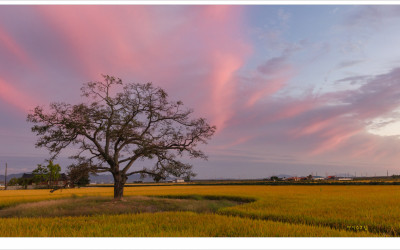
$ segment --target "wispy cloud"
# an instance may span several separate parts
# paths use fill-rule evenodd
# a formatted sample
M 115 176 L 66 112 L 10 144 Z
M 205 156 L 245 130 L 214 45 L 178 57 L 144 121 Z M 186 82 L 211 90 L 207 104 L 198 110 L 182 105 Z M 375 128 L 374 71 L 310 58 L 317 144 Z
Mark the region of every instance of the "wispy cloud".
M 337 63 L 336 69 L 341 69 L 350 67 L 361 63 L 365 61 L 366 60 L 346 60 L 348 61 L 343 61 L 338 64 Z
M 340 155 L 341 159 L 348 159 L 356 158 L 361 159 L 366 156 L 383 161 L 382 157 L 388 157 L 384 162 L 392 162 L 400 158 L 394 149 L 386 150 L 389 145 L 397 145 L 393 148 L 400 148 L 400 140 L 374 135 L 367 132 L 367 124 L 372 120 L 386 114 L 389 115 L 400 106 L 400 90 L 399 86 L 400 78 L 400 69 L 396 68 L 385 74 L 374 76 L 362 77 L 358 80 L 364 79 L 361 86 L 353 90 L 328 93 L 318 96 L 310 93 L 298 99 L 292 97 L 282 98 L 270 98 L 265 102 L 255 104 L 252 108 L 240 110 L 230 122 L 231 126 L 226 129 L 232 133 L 240 134 L 245 138 L 251 138 L 243 142 L 243 147 L 248 148 L 249 151 L 262 153 L 261 149 L 276 153 L 285 150 L 302 159 L 306 155 L 319 159 L 318 154 L 328 158 Z

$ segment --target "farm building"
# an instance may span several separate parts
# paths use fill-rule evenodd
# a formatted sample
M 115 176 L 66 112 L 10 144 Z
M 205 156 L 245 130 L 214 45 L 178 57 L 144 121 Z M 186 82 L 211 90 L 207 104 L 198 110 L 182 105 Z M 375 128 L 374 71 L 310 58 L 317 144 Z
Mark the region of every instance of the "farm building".
M 177 183 L 183 183 L 186 181 L 183 179 L 176 179 L 172 182 Z
M 24 173 L 21 178 L 24 179 L 29 179 L 34 178 L 34 174 L 30 173 Z
M 312 180 L 324 180 L 325 178 L 321 176 L 314 176 L 313 175 Z
M 59 179 L 57 180 L 52 181 L 52 186 L 63 186 L 67 185 L 68 179 L 66 174 L 65 173 L 61 173 Z M 24 173 L 21 178 L 24 179 L 33 180 L 34 176 L 34 174 L 30 173 Z M 40 182 L 37 186 L 42 186 L 49 185 L 50 183 L 50 181 L 42 181 L 44 182 Z M 33 182 L 32 185 L 36 186 Z
M 289 177 L 291 178 L 287 178 L 286 181 L 298 181 L 302 178 L 298 177 Z
M 353 180 L 353 178 L 347 177 L 338 177 L 338 179 L 336 180 L 343 181 L 349 181 Z

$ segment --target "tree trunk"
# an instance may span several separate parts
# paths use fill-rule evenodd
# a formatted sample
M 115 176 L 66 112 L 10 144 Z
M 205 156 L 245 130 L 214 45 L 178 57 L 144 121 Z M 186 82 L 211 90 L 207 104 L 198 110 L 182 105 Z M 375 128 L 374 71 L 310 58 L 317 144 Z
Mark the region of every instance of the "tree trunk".
M 119 172 L 114 174 L 113 173 L 114 181 L 114 200 L 121 200 L 121 199 L 123 196 L 124 186 L 126 182 L 127 178 L 127 177 Z

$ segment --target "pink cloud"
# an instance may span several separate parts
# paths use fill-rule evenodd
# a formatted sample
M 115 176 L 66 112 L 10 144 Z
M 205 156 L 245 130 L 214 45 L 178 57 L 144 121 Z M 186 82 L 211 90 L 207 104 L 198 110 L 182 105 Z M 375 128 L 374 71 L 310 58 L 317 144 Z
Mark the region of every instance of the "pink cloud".
M 83 73 L 92 79 L 97 79 L 101 73 L 115 74 L 128 81 L 151 81 L 158 85 L 166 86 L 172 88 L 179 86 L 178 91 L 182 91 L 187 88 L 185 80 L 190 79 L 191 88 L 190 92 L 186 91 L 186 95 L 196 95 L 186 97 L 199 113 L 206 114 L 220 130 L 224 128 L 226 122 L 233 114 L 233 105 L 237 86 L 233 78 L 234 74 L 243 64 L 250 50 L 249 46 L 242 38 L 242 17 L 241 8 L 233 6 L 203 6 L 195 8 L 189 7 L 174 9 L 166 7 L 132 6 L 128 7 L 114 6 L 40 6 L 36 8 L 52 26 L 54 31 L 68 42 L 69 46 L 64 49 L 75 56 L 76 63 Z M 192 65 L 188 71 L 182 70 L 185 65 Z M 200 100 L 197 95 L 204 97 Z
M 65 52 L 75 56 L 75 61 L 77 68 L 81 68 L 81 72 L 92 78 L 98 78 L 101 73 L 105 73 L 102 64 L 101 55 L 105 53 L 109 54 L 111 60 L 115 55 L 115 50 L 120 53 L 121 44 L 118 44 L 118 36 L 116 35 L 119 25 L 112 29 L 108 25 L 108 21 L 112 21 L 113 17 L 105 18 L 108 14 L 101 10 L 105 9 L 97 6 L 39 6 L 35 8 L 47 22 L 49 26 L 53 27 L 54 33 L 62 38 L 70 46 L 62 48 Z M 112 51 L 107 51 L 106 43 L 112 41 L 108 48 Z
M 252 136 L 245 136 L 237 138 L 230 142 L 222 145 L 219 145 L 215 148 L 218 149 L 228 149 L 236 146 L 241 145 L 248 141 L 252 139 Z
M 266 96 L 263 102 L 256 102 L 251 106 L 243 106 L 237 110 L 223 135 L 224 137 L 241 138 L 249 138 L 241 142 L 241 148 L 260 156 L 266 153 L 277 154 L 284 152 L 305 162 L 310 161 L 325 164 L 330 161 L 338 161 L 350 164 L 356 163 L 365 164 L 378 163 L 389 168 L 399 159 L 400 139 L 392 137 L 384 137 L 368 133 L 366 125 L 372 120 L 381 116 L 390 117 L 395 110 L 400 106 L 400 90 L 398 86 L 400 79 L 400 69 L 395 69 L 387 73 L 375 76 L 364 77 L 362 84 L 358 89 L 329 93 L 317 96 L 307 91 L 301 97 L 288 97 Z M 221 145 L 226 145 L 229 150 L 230 143 L 223 143 L 221 138 Z M 244 78 L 244 82 L 251 78 Z
M 378 148 L 382 146 L 383 145 L 380 145 L 379 141 L 376 136 L 369 136 L 365 134 L 361 142 L 359 142 L 350 149 L 351 153 L 351 157 L 357 158 L 358 157 L 363 157 L 367 155 L 373 156 L 377 149 Z
M 334 121 L 333 120 L 337 117 L 330 117 L 330 118 L 319 120 L 311 121 L 303 127 L 298 128 L 294 134 L 295 137 L 303 136 L 316 133 L 319 132 L 324 129 L 331 125 Z
M 294 128 L 291 135 L 293 139 L 306 136 L 314 138 L 315 145 L 310 154 L 322 154 L 334 150 L 339 150 L 347 144 L 351 144 L 355 136 L 362 135 L 375 143 L 383 138 L 376 135 L 367 135 L 366 128 L 366 124 L 374 119 L 384 115 L 388 115 L 400 106 L 398 82 L 400 81 L 400 69 L 394 69 L 388 73 L 372 77 L 366 78 L 365 83 L 358 89 L 326 94 L 320 97 L 319 105 L 315 106 L 314 110 L 304 114 L 304 118 L 301 123 L 296 123 L 297 128 Z M 359 145 L 354 145 L 352 150 L 343 151 L 342 154 L 357 156 L 375 151 L 375 156 L 385 151 L 380 150 L 381 143 L 377 143 L 374 147 L 371 142 Z M 395 144 L 400 144 L 399 140 L 395 140 L 391 142 Z
M 285 52 L 283 56 L 272 58 L 263 63 L 262 65 L 258 66 L 256 74 L 252 79 L 248 79 L 248 84 L 252 84 L 252 92 L 246 104 L 247 107 L 251 107 L 258 101 L 263 98 L 265 98 L 275 93 L 284 87 L 294 75 L 294 66 L 288 62 L 290 53 Z
M 5 81 L 5 80 L 0 78 L 0 98 L 6 102 L 7 103 L 17 108 L 24 113 L 27 113 L 33 107 L 37 104 L 36 100 L 29 95 L 20 90 L 15 87 L 10 83 Z
M 263 86 L 261 87 L 252 93 L 248 100 L 246 104 L 247 107 L 253 107 L 255 103 L 261 99 L 269 96 L 275 93 L 281 89 L 287 82 L 289 78 L 290 77 L 286 77 L 282 78 L 274 79 L 270 80 L 262 79 L 257 79 L 256 82 L 259 82 L 259 86 Z
M 321 153 L 325 153 L 336 149 L 341 145 L 351 138 L 351 136 L 355 135 L 363 130 L 364 129 L 360 128 L 352 130 L 348 128 L 344 127 L 345 128 L 337 127 L 336 128 L 332 128 L 318 136 L 320 136 L 322 139 L 318 144 L 316 148 L 312 151 L 311 151 L 310 155 L 320 154 Z M 339 124 L 334 124 L 337 125 Z
M 4 48 L 6 50 L 2 53 L 6 53 L 6 51 L 7 51 L 17 58 L 18 60 L 24 64 L 28 65 L 33 66 L 33 62 L 32 60 L 27 53 L 15 40 L 11 35 L 7 33 L 5 29 L 0 25 L 0 46 Z
M 250 47 L 242 37 L 242 14 L 240 8 L 235 8 L 231 6 L 208 6 L 199 11 L 199 16 L 197 17 L 195 26 L 203 46 L 205 46 L 202 55 L 204 62 L 201 64 L 209 65 L 209 76 L 201 84 L 202 90 L 209 88 L 211 93 L 211 99 L 206 101 L 211 101 L 205 107 L 207 111 L 212 116 L 212 120 L 216 125 L 219 132 L 226 126 L 226 122 L 234 115 L 238 88 L 237 81 L 234 74 L 239 70 L 244 63 L 250 51 Z M 205 100 L 200 100 L 204 103 Z
M 211 101 L 212 101 L 214 107 L 212 111 L 213 117 L 214 122 L 219 130 L 222 130 L 225 126 L 225 122 L 233 115 L 234 111 L 232 108 L 234 102 L 235 88 L 233 81 L 233 75 L 241 66 L 242 62 L 239 58 L 232 54 L 220 54 L 218 53 L 213 61 L 216 64 L 215 69 L 210 77 L 212 95 Z
M 311 110 L 319 104 L 319 101 L 312 97 L 307 98 L 309 99 L 297 100 L 292 100 L 288 103 L 284 103 L 282 107 L 272 116 L 271 120 L 279 120 L 291 118 L 295 117 L 304 113 Z M 286 100 L 291 100 L 287 98 L 286 98 Z

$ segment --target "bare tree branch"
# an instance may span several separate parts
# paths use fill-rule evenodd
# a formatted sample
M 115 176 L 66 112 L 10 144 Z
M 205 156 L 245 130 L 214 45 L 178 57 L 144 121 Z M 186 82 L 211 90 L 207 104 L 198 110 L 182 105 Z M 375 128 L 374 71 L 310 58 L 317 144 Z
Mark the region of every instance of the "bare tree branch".
M 208 124 L 204 118 L 192 119 L 193 110 L 185 109 L 181 101 L 175 102 L 168 100 L 168 95 L 164 90 L 149 83 L 143 84 L 132 83 L 124 84 L 121 79 L 103 74 L 103 81 L 89 82 L 82 87 L 82 95 L 87 98 L 88 102 L 74 105 L 63 103 L 51 103 L 49 110 L 37 106 L 28 116 L 27 120 L 34 124 L 32 130 L 38 137 L 36 146 L 48 149 L 52 157 L 55 157 L 66 148 L 77 148 L 79 152 L 71 157 L 77 160 L 81 167 L 85 164 L 92 172 L 101 172 L 108 171 L 113 174 L 115 183 L 115 197 L 121 197 L 123 188 L 128 176 L 135 174 L 151 176 L 156 180 L 164 179 L 171 175 L 176 176 L 193 176 L 191 165 L 182 163 L 176 159 L 185 155 L 191 158 L 200 158 L 207 159 L 206 155 L 196 147 L 200 144 L 206 144 L 217 128 Z M 139 169 L 128 173 L 138 159 L 156 159 L 156 164 L 150 168 Z

